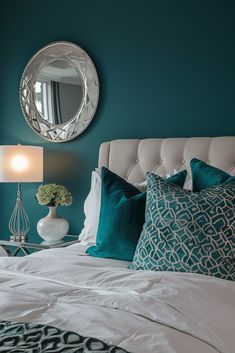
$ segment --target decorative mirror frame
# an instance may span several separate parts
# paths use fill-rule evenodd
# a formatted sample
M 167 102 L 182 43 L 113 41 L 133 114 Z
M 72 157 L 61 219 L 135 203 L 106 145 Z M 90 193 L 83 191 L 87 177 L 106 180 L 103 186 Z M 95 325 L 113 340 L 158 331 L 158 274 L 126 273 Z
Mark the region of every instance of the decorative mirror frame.
M 96 70 L 92 61 L 86 52 L 79 46 L 74 43 L 63 41 L 54 42 L 44 47 L 40 50 L 30 59 L 23 73 L 20 83 L 20 104 L 26 121 L 31 128 L 39 135 L 48 141 L 56 143 L 69 141 L 80 135 L 88 126 L 92 121 L 97 108 L 99 97 L 99 82 Z M 34 96 L 34 87 L 38 74 L 42 67 L 48 64 L 55 60 L 64 60 L 74 68 L 82 78 L 84 92 L 82 102 L 76 114 L 67 122 L 63 124 L 53 124 L 43 119 L 36 107 Z

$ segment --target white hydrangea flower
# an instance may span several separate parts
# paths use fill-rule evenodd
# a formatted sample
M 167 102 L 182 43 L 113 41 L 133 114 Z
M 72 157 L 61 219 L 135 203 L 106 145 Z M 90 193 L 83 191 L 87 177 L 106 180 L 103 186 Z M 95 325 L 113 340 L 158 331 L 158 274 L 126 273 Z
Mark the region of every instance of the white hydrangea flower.
M 71 193 L 62 185 L 52 184 L 44 184 L 40 185 L 36 194 L 36 199 L 40 205 L 53 206 L 68 206 L 72 204 L 73 200 Z

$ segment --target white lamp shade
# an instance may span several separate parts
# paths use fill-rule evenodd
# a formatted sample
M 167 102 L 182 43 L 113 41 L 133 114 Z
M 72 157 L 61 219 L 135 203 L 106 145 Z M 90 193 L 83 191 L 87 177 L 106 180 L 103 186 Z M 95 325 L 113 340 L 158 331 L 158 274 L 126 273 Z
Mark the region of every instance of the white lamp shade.
M 4 146 L 0 146 L 0 182 L 39 182 L 43 181 L 43 147 L 33 146 L 11 145 Z

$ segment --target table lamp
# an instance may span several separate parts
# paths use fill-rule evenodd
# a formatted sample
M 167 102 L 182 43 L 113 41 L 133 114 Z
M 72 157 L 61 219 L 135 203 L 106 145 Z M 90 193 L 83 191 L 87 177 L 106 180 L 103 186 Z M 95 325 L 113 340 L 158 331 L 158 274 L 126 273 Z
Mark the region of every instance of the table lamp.
M 10 145 L 2 145 L 0 148 L 0 182 L 14 182 L 18 183 L 16 204 L 9 222 L 9 228 L 11 235 L 11 239 L 18 241 L 26 241 L 30 226 L 29 219 L 22 203 L 21 186 L 21 182 L 39 182 L 43 181 L 43 148 L 36 146 Z

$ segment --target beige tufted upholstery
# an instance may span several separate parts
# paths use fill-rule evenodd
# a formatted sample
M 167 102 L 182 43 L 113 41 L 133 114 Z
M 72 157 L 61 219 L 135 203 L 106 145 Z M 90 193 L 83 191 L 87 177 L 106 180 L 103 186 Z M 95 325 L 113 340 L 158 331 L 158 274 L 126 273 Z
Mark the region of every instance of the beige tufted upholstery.
M 99 167 L 105 166 L 127 180 L 131 183 L 137 183 L 145 180 L 146 171 L 152 171 L 161 176 L 171 173 L 174 169 L 181 170 L 186 168 L 190 174 L 190 161 L 194 156 L 235 176 L 235 136 L 229 137 L 222 137 L 182 138 L 152 139 L 145 139 L 141 140 L 135 139 L 131 139 L 115 140 L 103 143 L 100 147 L 99 158 Z

